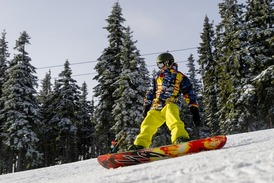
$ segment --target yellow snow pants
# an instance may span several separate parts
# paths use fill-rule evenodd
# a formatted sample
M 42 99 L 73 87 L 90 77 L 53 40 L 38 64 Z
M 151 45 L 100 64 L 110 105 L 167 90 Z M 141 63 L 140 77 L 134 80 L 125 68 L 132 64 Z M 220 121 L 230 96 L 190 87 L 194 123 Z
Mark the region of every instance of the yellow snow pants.
M 165 106 L 161 111 L 157 110 L 150 110 L 147 114 L 141 125 L 139 134 L 136 138 L 134 142 L 135 145 L 140 145 L 146 148 L 147 148 L 151 145 L 153 135 L 157 132 L 158 128 L 166 122 L 167 127 L 168 127 L 171 132 L 171 141 L 173 144 L 178 137 L 182 137 L 189 138 L 188 132 L 185 129 L 184 124 L 181 120 L 179 114 L 179 108 L 176 104 L 172 103 L 169 104 L 166 104 Z

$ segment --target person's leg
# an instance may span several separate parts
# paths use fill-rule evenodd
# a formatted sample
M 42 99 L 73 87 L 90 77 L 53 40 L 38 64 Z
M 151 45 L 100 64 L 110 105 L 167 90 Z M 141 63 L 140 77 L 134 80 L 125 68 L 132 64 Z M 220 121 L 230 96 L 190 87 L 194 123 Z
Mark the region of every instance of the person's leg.
M 148 148 L 150 145 L 151 144 L 153 135 L 157 132 L 158 128 L 165 122 L 165 120 L 160 111 L 156 110 L 150 110 L 147 114 L 146 118 L 143 121 L 140 128 L 140 132 L 139 134 L 136 138 L 134 142 L 134 145 L 142 146 L 146 148 Z
M 163 111 L 166 117 L 166 123 L 171 132 L 171 142 L 174 143 L 178 137 L 182 137 L 188 139 L 189 139 L 189 135 L 187 131 L 185 130 L 185 126 L 182 120 L 180 119 L 179 108 L 177 105 L 172 103 L 173 104 L 167 104 L 164 109 L 167 111 Z

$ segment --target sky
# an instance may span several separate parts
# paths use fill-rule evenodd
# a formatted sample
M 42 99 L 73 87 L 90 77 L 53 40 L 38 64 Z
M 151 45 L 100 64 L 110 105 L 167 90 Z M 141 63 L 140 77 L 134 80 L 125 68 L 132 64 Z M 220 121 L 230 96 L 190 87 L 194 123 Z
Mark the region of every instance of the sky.
M 31 38 L 26 50 L 32 60 L 31 64 L 37 68 L 38 83 L 40 84 L 46 73 L 50 70 L 53 79 L 57 78 L 59 73 L 64 69 L 64 64 L 67 59 L 70 63 L 73 74 L 73 78 L 77 80 L 79 87 L 85 82 L 87 83 L 90 95 L 92 95 L 92 88 L 98 83 L 92 79 L 97 74 L 94 69 L 97 60 L 100 56 L 105 48 L 109 45 L 107 37 L 109 33 L 103 28 L 108 25 L 106 20 L 111 13 L 113 5 L 118 0 L 19 0 L 1 0 L 0 23 L 0 32 L 7 31 L 6 39 L 11 54 L 10 59 L 13 59 L 15 42 L 19 37 L 21 32 L 26 31 Z M 220 0 L 193 0 L 189 1 L 175 0 L 119 0 L 123 16 L 125 18 L 124 27 L 129 26 L 133 32 L 133 40 L 137 41 L 136 46 L 145 60 L 149 71 L 156 69 L 155 61 L 158 54 L 162 52 L 169 51 L 174 55 L 175 59 L 179 64 L 179 70 L 183 72 L 187 72 L 186 61 L 191 53 L 198 60 L 197 49 L 201 41 L 200 36 L 203 29 L 204 18 L 207 15 L 211 21 L 216 23 L 220 21 L 218 3 L 223 2 Z
M 227 143 L 222 149 L 218 150 L 208 151 L 154 162 L 114 169 L 106 169 L 99 165 L 96 158 L 78 162 L 60 165 L 15 173 L 0 175 L 0 182 L 3 183 L 180 183 L 184 182 L 191 183 L 274 183 L 274 129 L 231 135 L 227 136 Z

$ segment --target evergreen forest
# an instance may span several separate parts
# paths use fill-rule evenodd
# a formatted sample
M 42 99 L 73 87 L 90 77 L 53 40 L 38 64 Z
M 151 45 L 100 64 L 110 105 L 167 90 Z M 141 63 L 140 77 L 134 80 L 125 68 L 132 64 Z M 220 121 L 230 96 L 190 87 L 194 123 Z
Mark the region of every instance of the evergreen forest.
M 9 44 L 6 39 L 7 32 L 3 31 L 0 38 L 0 174 L 4 174 L 94 158 L 101 154 L 109 153 L 112 140 L 121 141 L 120 151 L 125 151 L 133 142 L 143 119 L 143 100 L 149 87 L 153 73 L 149 73 L 145 60 L 136 45 L 131 28 L 124 26 L 125 21 L 120 4 L 116 2 L 113 6 L 104 28 L 108 33 L 108 47 L 104 48 L 99 56 L 95 67 L 90 69 L 96 71 L 96 76 L 89 78 L 96 81 L 97 85 L 93 88 L 93 100 L 88 99 L 88 85 L 84 82 L 80 87 L 72 76 L 72 71 L 69 60 L 66 60 L 58 78 L 53 81 L 50 70 L 46 73 L 44 79 L 39 82 L 36 73 L 36 68 L 31 64 L 32 60 L 26 49 L 26 45 L 30 44 L 30 35 L 25 31 L 21 32 L 14 46 L 16 53 L 12 58 L 8 50 Z M 224 0 L 218 4 L 221 21 L 216 25 L 206 14 L 200 36 L 200 43 L 197 47 L 198 58 L 194 58 L 193 54 L 189 55 L 186 66 L 188 70 L 186 74 L 192 83 L 198 99 L 202 125 L 196 128 L 193 123 L 191 114 L 185 102 L 182 107 L 181 116 L 192 139 L 221 134 L 227 135 L 272 128 L 274 119 L 274 2 L 270 0 L 248 0 L 242 5 L 236 0 Z M 166 126 L 162 126 L 154 136 L 152 146 L 158 146 L 170 143 L 169 131 Z

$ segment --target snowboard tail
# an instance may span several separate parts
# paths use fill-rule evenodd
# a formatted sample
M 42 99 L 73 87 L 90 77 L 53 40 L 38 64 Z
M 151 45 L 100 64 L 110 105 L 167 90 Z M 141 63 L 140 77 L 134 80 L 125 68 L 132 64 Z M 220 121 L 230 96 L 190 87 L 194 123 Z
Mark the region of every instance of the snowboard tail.
M 153 148 L 138 150 L 132 151 L 101 155 L 97 158 L 98 162 L 104 167 L 108 169 L 134 165 L 144 163 L 165 159 L 170 158 L 181 156 L 189 154 L 196 153 L 203 151 L 218 149 L 222 148 L 225 144 L 227 140 L 226 136 L 221 135 L 219 136 L 209 137 L 207 138 L 196 140 L 174 145 L 170 145 Z

